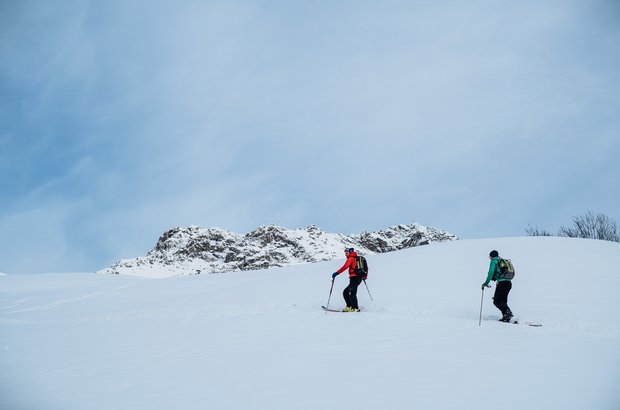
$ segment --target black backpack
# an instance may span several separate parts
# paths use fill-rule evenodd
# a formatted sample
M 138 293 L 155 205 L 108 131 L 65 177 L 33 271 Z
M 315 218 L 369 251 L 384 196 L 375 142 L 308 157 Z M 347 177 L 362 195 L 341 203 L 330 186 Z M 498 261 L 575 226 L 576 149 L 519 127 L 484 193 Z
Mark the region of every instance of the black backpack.
M 515 270 L 513 265 L 510 259 L 498 258 L 499 274 L 496 270 L 493 280 L 504 279 L 513 279 L 515 275 Z
M 360 277 L 364 280 L 367 278 L 368 274 L 368 267 L 367 262 L 364 256 L 357 255 L 355 259 L 355 274 Z

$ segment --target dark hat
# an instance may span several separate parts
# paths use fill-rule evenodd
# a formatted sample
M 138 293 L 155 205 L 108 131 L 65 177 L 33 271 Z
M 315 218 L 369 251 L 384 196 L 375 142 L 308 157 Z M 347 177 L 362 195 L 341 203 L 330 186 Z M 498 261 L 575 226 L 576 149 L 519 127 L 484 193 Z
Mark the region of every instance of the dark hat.
M 492 250 L 489 255 L 490 257 L 495 258 L 493 257 L 498 257 L 499 255 L 498 251 L 496 250 Z
M 345 252 L 350 253 L 354 252 L 354 248 L 345 248 Z

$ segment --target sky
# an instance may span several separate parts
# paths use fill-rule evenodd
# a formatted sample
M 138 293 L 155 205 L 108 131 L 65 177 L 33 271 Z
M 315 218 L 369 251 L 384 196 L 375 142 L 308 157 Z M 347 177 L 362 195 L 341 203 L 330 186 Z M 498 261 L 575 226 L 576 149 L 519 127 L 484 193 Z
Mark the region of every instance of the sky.
M 0 272 L 19 273 L 95 271 L 122 259 L 145 255 L 167 228 L 194 225 L 246 232 L 268 223 L 293 228 L 315 225 L 328 232 L 359 233 L 412 222 L 444 229 L 463 238 L 522 236 L 529 225 L 555 231 L 588 211 L 600 212 L 620 223 L 620 81 L 620 3 L 611 0 L 515 1 L 193 1 L 23 1 L 0 1 Z

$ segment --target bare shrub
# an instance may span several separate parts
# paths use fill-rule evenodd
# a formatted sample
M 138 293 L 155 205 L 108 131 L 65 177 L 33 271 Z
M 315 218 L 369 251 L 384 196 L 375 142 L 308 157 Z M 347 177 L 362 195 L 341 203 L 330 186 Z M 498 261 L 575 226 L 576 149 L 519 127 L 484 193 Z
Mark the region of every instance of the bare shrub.
M 543 229 L 537 227 L 533 227 L 529 225 L 528 224 L 528 228 L 526 228 L 526 234 L 529 236 L 553 236 L 551 233 Z
M 573 226 L 566 227 L 562 226 L 559 231 L 558 235 L 563 237 L 586 238 L 620 242 L 617 226 L 614 220 L 603 214 L 599 213 L 595 214 L 589 211 L 585 215 L 573 217 Z

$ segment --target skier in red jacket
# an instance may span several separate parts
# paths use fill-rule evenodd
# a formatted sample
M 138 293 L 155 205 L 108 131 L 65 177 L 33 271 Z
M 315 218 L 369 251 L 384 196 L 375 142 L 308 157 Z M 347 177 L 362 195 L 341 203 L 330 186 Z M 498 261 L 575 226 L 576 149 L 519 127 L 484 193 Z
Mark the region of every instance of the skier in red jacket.
M 356 266 L 356 260 L 357 254 L 353 248 L 345 248 L 345 255 L 347 259 L 343 266 L 337 271 L 332 274 L 333 280 L 338 275 L 348 269 L 350 282 L 343 292 L 343 296 L 347 305 L 343 311 L 346 312 L 358 312 L 360 311 L 357 298 L 357 290 L 359 286 L 364 278 L 356 274 L 355 270 Z

